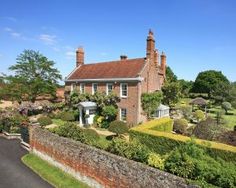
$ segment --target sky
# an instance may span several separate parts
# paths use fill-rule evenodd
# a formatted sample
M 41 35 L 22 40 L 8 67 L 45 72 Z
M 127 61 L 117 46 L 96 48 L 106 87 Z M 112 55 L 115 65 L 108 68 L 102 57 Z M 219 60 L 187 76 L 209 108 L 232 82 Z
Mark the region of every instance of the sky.
M 130 58 L 145 57 L 146 51 L 146 39 L 149 28 L 154 32 L 157 50 L 166 52 L 167 58 L 167 63 L 172 69 L 179 79 L 194 80 L 200 71 L 211 70 L 215 70 L 222 71 L 230 81 L 236 81 L 236 0 L 118 0 L 35 0 L 1 0 L 0 7 L 0 73 L 12 74 L 7 68 L 16 63 L 16 57 L 26 49 L 38 51 L 50 59 L 56 62 L 55 66 L 59 69 L 64 79 L 75 67 L 75 50 L 79 47 L 83 47 L 85 51 L 85 63 L 91 63 L 115 60 L 119 59 L 121 54 L 125 54 Z

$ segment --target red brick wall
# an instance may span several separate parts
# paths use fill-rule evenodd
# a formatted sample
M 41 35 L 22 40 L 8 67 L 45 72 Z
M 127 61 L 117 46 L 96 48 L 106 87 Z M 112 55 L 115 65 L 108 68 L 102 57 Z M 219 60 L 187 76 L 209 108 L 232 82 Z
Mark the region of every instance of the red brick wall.
M 55 165 L 55 162 L 60 163 L 60 167 L 70 173 L 75 176 L 74 171 L 79 173 L 81 175 L 91 179 L 101 185 L 108 188 L 118 187 L 120 188 L 133 187 L 137 188 L 146 187 L 150 188 L 177 187 L 187 187 L 184 179 L 175 176 L 144 165 L 140 163 L 129 160 L 95 148 L 66 138 L 61 137 L 35 126 L 30 128 L 30 144 L 32 152 L 41 156 L 43 155 L 48 161 Z M 84 179 L 78 179 L 83 181 Z M 91 182 L 89 181 L 85 183 Z

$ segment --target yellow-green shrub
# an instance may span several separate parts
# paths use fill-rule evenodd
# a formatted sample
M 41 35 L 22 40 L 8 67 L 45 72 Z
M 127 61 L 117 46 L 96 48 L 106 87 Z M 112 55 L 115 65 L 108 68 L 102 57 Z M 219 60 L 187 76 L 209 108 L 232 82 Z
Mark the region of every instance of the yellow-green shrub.
M 137 139 L 143 144 L 153 151 L 161 154 L 165 154 L 171 151 L 180 145 L 185 144 L 186 141 L 190 141 L 191 139 L 192 138 L 186 136 L 174 134 L 166 132 L 157 131 L 152 129 L 154 125 L 149 122 L 133 128 L 129 130 L 131 138 L 133 138 Z M 195 139 L 196 143 L 197 144 L 206 149 L 208 154 L 213 157 L 215 158 L 220 157 L 225 160 L 228 161 L 232 161 L 236 162 L 236 147 L 230 145 L 199 139 Z M 165 118 L 164 118 L 159 120 L 164 121 Z
M 147 161 L 149 166 L 152 166 L 161 170 L 164 170 L 164 164 L 165 160 L 161 158 L 162 157 L 158 154 L 151 152 L 148 157 L 148 161 Z

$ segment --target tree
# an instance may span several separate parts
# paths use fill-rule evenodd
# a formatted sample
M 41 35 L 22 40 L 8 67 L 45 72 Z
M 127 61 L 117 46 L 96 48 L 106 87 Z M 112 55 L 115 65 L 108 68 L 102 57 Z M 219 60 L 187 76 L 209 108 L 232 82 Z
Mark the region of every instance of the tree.
M 166 82 L 162 88 L 163 96 L 163 103 L 166 104 L 170 106 L 175 105 L 179 100 L 181 95 L 180 91 L 180 87 L 178 82 Z
M 112 105 L 107 105 L 109 106 L 104 106 L 102 110 L 102 114 L 105 118 L 107 120 L 110 122 L 116 119 L 117 113 L 118 112 L 117 108 L 116 108 Z
M 205 117 L 205 115 L 203 111 L 201 110 L 197 110 L 193 113 L 193 117 L 196 118 L 196 119 L 198 122 L 204 119 Z
M 222 105 L 223 110 L 224 108 L 226 115 L 228 113 L 228 109 L 229 111 L 232 107 L 230 103 L 228 102 L 223 102 Z
M 114 133 L 116 133 L 117 136 L 128 132 L 129 129 L 126 123 L 122 121 L 116 121 L 118 120 L 111 122 L 110 127 L 109 125 L 108 130 Z
M 193 83 L 192 81 L 187 81 L 183 79 L 179 80 L 178 80 L 180 87 L 180 91 L 182 96 L 187 97 L 191 89 L 192 89 Z
M 171 82 L 176 82 L 177 81 L 177 77 L 169 66 L 167 66 L 166 71 L 166 81 Z
M 162 93 L 160 92 L 154 92 L 152 93 L 143 93 L 141 97 L 141 99 L 142 107 L 147 116 L 148 119 L 150 119 L 157 109 L 161 102 L 162 97 Z
M 229 92 L 229 96 L 227 97 L 227 101 L 229 101 L 231 103 L 232 107 L 236 109 L 236 82 L 232 82 L 234 83 L 231 83 Z
M 222 100 L 226 97 L 228 92 L 230 83 L 228 79 L 223 75 L 221 71 L 209 70 L 208 71 L 204 71 L 199 73 L 193 85 L 192 92 L 197 93 L 207 93 L 209 98 L 213 97 L 211 96 L 217 97 L 217 96 L 222 98 Z
M 14 71 L 14 76 L 7 76 L 3 78 L 6 80 L 6 87 L 7 91 L 5 94 L 10 96 L 13 100 L 14 99 L 20 100 L 24 98 L 25 99 L 34 102 L 38 96 L 48 94 L 55 97 L 56 92 L 56 88 L 59 80 L 62 78 L 58 70 L 54 68 L 55 62 L 52 61 L 38 52 L 31 50 L 26 50 L 17 57 L 17 63 L 9 68 L 9 70 Z M 14 90 L 15 86 L 19 89 Z M 14 91 L 16 90 L 16 94 Z M 20 91 L 17 90 L 20 89 Z

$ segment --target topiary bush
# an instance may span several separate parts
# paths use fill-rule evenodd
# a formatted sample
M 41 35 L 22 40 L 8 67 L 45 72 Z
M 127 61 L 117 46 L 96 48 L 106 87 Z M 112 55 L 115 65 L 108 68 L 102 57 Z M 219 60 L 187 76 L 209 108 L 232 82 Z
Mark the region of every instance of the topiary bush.
M 186 119 L 182 118 L 183 119 L 178 119 L 174 121 L 174 124 L 173 129 L 176 133 L 181 134 L 187 133 L 186 132 L 188 125 L 188 121 Z
M 129 128 L 128 127 L 126 123 L 125 122 L 116 120 L 116 121 L 111 122 L 109 128 L 108 126 L 108 130 L 112 132 L 117 134 L 118 135 L 122 134 L 127 133 Z
M 182 113 L 184 118 L 189 120 L 191 118 L 192 112 L 192 107 L 189 105 L 182 105 L 180 106 L 180 110 Z
M 53 123 L 50 117 L 44 116 L 40 117 L 37 119 L 37 120 L 41 127 L 44 127 Z
M 198 122 L 203 120 L 205 117 L 205 115 L 203 111 L 201 110 L 196 110 L 193 114 L 193 116 Z
M 165 161 L 160 155 L 153 152 L 152 152 L 150 153 L 149 153 L 147 161 L 148 165 L 159 169 L 162 170 L 164 170 L 164 161 Z
M 68 112 L 62 112 L 60 115 L 60 119 L 62 119 L 64 121 L 75 121 L 75 117 L 73 112 L 72 112 L 66 111 Z
M 224 109 L 226 114 L 228 114 L 228 109 L 229 111 L 232 107 L 231 103 L 227 102 L 223 102 L 222 105 L 223 110 Z

